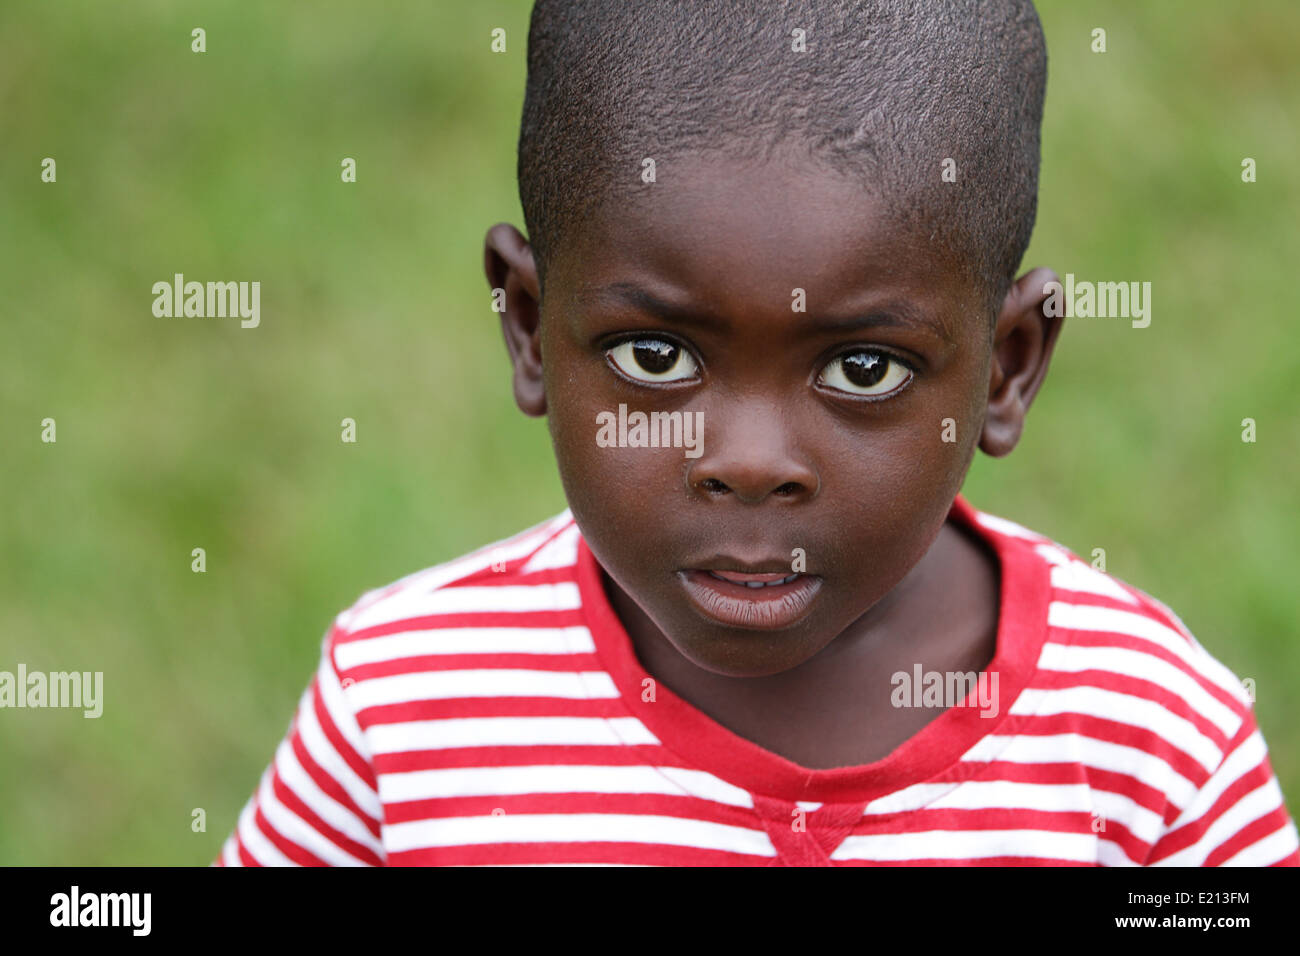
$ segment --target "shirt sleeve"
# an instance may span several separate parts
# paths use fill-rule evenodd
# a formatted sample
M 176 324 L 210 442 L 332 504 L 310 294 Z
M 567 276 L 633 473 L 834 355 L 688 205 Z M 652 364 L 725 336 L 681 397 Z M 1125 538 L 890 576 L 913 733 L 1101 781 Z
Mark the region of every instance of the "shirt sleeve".
M 1300 846 L 1295 825 L 1286 810 L 1282 794 L 1268 759 L 1267 749 L 1252 712 L 1247 710 L 1243 725 L 1230 744 L 1221 763 L 1153 847 L 1146 865 L 1157 866 L 1300 866 Z
M 348 704 L 333 659 L 334 627 L 322 640 L 320 665 L 300 700 L 285 737 L 212 866 L 376 866 L 386 862 L 380 837 L 382 813 L 373 766 L 358 723 Z

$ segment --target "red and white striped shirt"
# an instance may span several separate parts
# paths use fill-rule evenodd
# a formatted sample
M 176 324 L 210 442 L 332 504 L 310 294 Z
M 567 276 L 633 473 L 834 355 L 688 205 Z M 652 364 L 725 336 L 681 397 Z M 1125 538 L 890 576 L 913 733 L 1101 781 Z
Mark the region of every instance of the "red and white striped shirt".
M 1014 523 L 975 511 L 959 496 L 950 516 L 986 539 L 1001 561 L 1001 598 L 996 653 L 986 671 L 999 674 L 1001 710 L 991 718 L 972 706 L 952 706 L 885 758 L 867 766 L 806 769 L 727 730 L 663 686 L 652 687 L 603 591 L 598 566 L 568 512 L 504 542 L 369 592 L 338 617 L 322 643 L 322 660 L 275 756 L 215 863 L 221 865 L 460 865 L 493 864 L 774 865 L 970 864 L 1129 865 L 1300 865 L 1298 842 L 1242 684 L 1201 646 L 1167 607 Z

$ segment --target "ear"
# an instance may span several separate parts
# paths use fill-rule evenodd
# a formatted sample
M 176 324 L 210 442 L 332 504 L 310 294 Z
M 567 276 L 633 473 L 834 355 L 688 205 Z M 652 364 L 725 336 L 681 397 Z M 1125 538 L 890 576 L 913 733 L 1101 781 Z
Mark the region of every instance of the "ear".
M 528 242 L 515 227 L 507 223 L 499 223 L 489 228 L 485 240 L 485 270 L 490 289 L 504 289 L 504 310 L 501 314 L 502 329 L 513 368 L 513 390 L 518 407 L 527 415 L 540 416 L 546 413 L 546 400 L 543 382 L 540 337 L 540 285 L 532 249 Z
M 1013 450 L 1019 440 L 1027 411 L 1045 376 L 1062 323 L 1062 317 L 1045 314 L 1044 305 L 1052 290 L 1044 288 L 1048 283 L 1060 281 L 1051 269 L 1039 268 L 1029 272 L 1013 283 L 1005 298 L 995 325 L 987 410 L 979 447 L 992 457 L 1001 457 Z

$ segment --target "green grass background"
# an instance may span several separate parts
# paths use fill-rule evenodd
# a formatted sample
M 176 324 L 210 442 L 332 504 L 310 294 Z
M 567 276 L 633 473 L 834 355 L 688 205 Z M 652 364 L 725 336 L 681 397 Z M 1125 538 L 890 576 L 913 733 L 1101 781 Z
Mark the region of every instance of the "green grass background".
M 544 424 L 514 409 L 504 351 L 482 273 L 482 233 L 497 220 L 522 224 L 514 173 L 529 3 L 517 1 L 274 4 L 9 0 L 0 7 L 0 483 L 0 669 L 104 671 L 104 716 L 90 721 L 73 711 L 0 711 L 0 864 L 205 864 L 214 856 L 283 734 L 332 615 L 369 589 L 542 520 L 564 506 Z M 1300 651 L 1296 644 L 1299 351 L 1294 333 L 1299 89 L 1294 62 L 1300 7 L 1291 2 L 1044 2 L 1040 3 L 1050 55 L 1038 232 L 1026 261 L 1088 278 L 1153 282 L 1153 324 L 1137 331 L 1124 320 L 1080 319 L 1069 323 L 1021 446 L 1008 460 L 978 460 L 965 489 L 973 503 L 1051 535 L 1084 556 L 1104 546 L 1110 571 L 1170 603 L 1217 658 L 1258 685 L 1257 713 L 1293 814 L 1300 808 Z M 234 320 L 154 319 L 150 286 L 178 271 L 193 279 L 262 280 L 262 327 L 243 331 Z M 44 156 L 58 160 L 58 184 L 38 181 Z M 340 183 L 342 157 L 357 158 L 359 182 Z M 506 28 L 508 53 L 490 53 L 489 30 Z M 357 444 L 340 443 L 341 418 L 357 419 Z M 1094 26 L 1108 29 L 1108 53 L 1089 51 Z M 1240 182 L 1242 157 L 1258 160 L 1258 183 Z M 190 52 L 192 27 L 207 29 L 207 53 Z M 57 444 L 38 440 L 44 417 L 57 419 Z M 207 549 L 207 573 L 190 572 L 192 548 Z M 1242 418 L 1257 419 L 1258 443 L 1241 442 Z M 206 832 L 191 831 L 193 809 L 206 810 Z

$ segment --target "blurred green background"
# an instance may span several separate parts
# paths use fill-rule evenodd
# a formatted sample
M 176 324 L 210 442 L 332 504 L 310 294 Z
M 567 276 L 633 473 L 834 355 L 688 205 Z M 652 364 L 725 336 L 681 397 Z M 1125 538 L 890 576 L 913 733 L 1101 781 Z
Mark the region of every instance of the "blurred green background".
M 0 669 L 104 671 L 104 716 L 92 721 L 70 710 L 0 710 L 0 864 L 205 864 L 214 857 L 285 730 L 332 617 L 366 590 L 534 524 L 564 507 L 544 423 L 518 413 L 482 267 L 483 231 L 501 219 L 522 225 L 514 173 L 530 3 L 498 0 L 301 5 L 7 0 L 0 8 L 0 415 L 4 507 L 0 521 Z M 965 489 L 973 504 L 1051 535 L 1085 557 L 1103 546 L 1110 571 L 1169 603 L 1218 659 L 1257 684 L 1257 713 L 1293 815 L 1300 809 L 1300 648 L 1296 647 L 1300 352 L 1294 336 L 1299 93 L 1294 62 L 1300 7 L 1288 0 L 1225 7 L 1215 0 L 1079 3 L 1040 2 L 1050 59 L 1038 228 L 1027 260 L 1084 278 L 1152 281 L 1152 326 L 1138 331 L 1121 318 L 1070 321 L 1019 450 L 1002 462 L 979 458 Z M 150 285 L 177 272 L 189 278 L 261 280 L 261 328 L 241 330 L 237 320 L 154 318 Z M 39 182 L 41 159 L 57 159 L 57 184 Z M 358 183 L 340 182 L 341 158 L 357 159 Z M 1105 27 L 1109 52 L 1092 54 L 1090 30 Z M 507 53 L 489 51 L 491 28 L 507 30 Z M 43 418 L 57 419 L 57 444 L 39 441 Z M 340 442 L 342 418 L 357 420 L 357 444 Z M 1257 159 L 1258 183 L 1242 184 L 1240 162 Z M 190 52 L 193 27 L 207 29 L 207 53 Z M 207 549 L 207 573 L 191 572 L 192 548 Z M 1244 417 L 1257 420 L 1258 442 L 1241 442 Z M 191 832 L 193 809 L 206 810 L 206 832 Z

